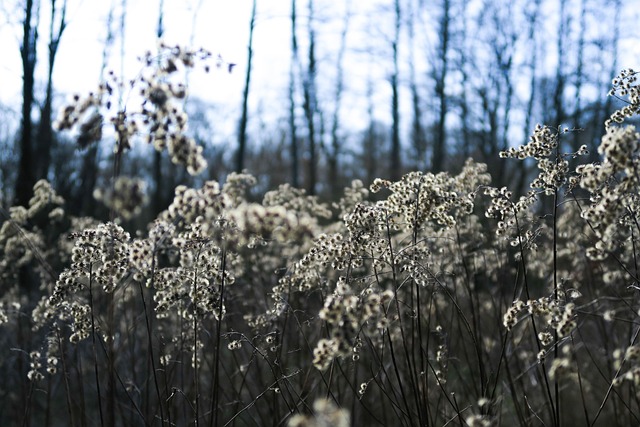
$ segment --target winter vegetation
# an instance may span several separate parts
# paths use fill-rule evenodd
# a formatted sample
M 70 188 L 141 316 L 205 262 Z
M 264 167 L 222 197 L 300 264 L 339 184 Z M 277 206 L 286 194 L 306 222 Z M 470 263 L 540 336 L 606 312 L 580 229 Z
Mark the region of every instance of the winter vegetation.
M 471 57 L 451 54 L 460 31 L 451 15 L 469 2 L 442 0 L 439 4 L 439 41 L 433 73 L 436 116 L 422 115 L 420 90 L 412 70 L 406 90 L 413 95 L 411 146 L 401 140 L 399 37 L 418 32 L 402 11 L 424 8 L 423 2 L 393 1 L 391 121 L 385 139 L 380 138 L 382 124 L 372 119 L 357 156 L 341 143 L 341 76 L 337 81 L 329 129 L 317 96 L 314 27 L 308 24 L 306 62 L 298 57 L 296 0 L 292 0 L 292 57 L 286 129 L 279 148 L 257 146 L 250 131 L 251 47 L 232 158 L 213 155 L 205 129 L 190 124 L 205 108 L 189 98 L 188 75 L 235 67 L 210 51 L 163 43 L 141 56 L 139 73 L 131 78 L 106 69 L 95 91 L 71 96 L 53 115 L 53 85 L 49 79 L 38 121 L 34 121 L 33 49 L 35 0 L 24 1 L 24 114 L 14 143 L 21 149 L 11 165 L 4 156 L 0 213 L 0 424 L 30 426 L 494 426 L 627 426 L 640 424 L 640 132 L 634 126 L 640 111 L 639 72 L 627 68 L 614 73 L 603 99 L 584 107 L 579 91 L 588 85 L 584 57 L 570 80 L 566 64 L 559 65 L 552 98 L 540 103 L 534 57 L 525 121 L 529 137 L 522 143 L 512 140 L 511 105 L 518 101 L 509 63 L 517 40 L 495 36 L 493 67 L 481 68 L 496 79 L 492 90 L 477 86 L 469 72 Z M 50 68 L 65 25 L 66 4 L 52 0 Z M 532 22 L 528 40 L 536 46 L 535 23 L 544 1 L 534 1 L 520 12 Z M 590 1 L 580 0 L 581 40 L 585 43 Z M 558 53 L 564 52 L 573 32 L 559 32 Z M 560 21 L 569 26 L 569 2 L 563 0 Z M 499 8 L 488 8 L 482 18 L 503 19 Z M 313 24 L 314 0 L 309 0 L 306 19 Z M 250 26 L 252 37 L 257 10 L 254 0 Z M 298 134 L 300 120 L 305 123 L 305 137 Z M 482 116 L 487 123 L 467 121 Z

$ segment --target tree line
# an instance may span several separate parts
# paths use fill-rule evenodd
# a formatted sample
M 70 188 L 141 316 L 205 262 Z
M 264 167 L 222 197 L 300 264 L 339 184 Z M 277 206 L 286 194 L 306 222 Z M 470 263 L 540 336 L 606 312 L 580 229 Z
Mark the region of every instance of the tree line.
M 452 0 L 389 0 L 363 4 L 358 1 L 290 0 L 288 16 L 290 44 L 272 49 L 289 49 L 288 74 L 273 84 L 282 89 L 280 99 L 268 101 L 279 120 L 266 121 L 259 101 L 264 101 L 254 75 L 269 72 L 268 53 L 257 50 L 255 41 L 262 36 L 259 22 L 266 3 L 254 0 L 246 25 L 248 41 L 245 63 L 233 70 L 234 64 L 225 64 L 231 72 L 242 72 L 244 87 L 237 99 L 238 113 L 224 119 L 238 123 L 232 135 L 216 135 L 215 106 L 206 101 L 206 93 L 192 94 L 184 106 L 190 114 L 190 131 L 205 148 L 209 177 L 221 179 L 232 171 L 247 170 L 264 179 L 264 189 L 285 182 L 331 199 L 355 177 L 369 183 L 377 177 L 397 179 L 405 172 L 414 169 L 435 171 L 456 170 L 468 156 L 487 163 L 498 186 L 511 181 L 524 186 L 531 171 L 521 165 L 511 169 L 498 159 L 498 152 L 526 143 L 536 123 L 574 130 L 568 140 L 575 150 L 583 144 L 595 148 L 602 133 L 601 124 L 616 106 L 615 97 L 605 97 L 613 77 L 625 65 L 619 55 L 622 44 L 628 42 L 626 12 L 631 7 L 622 0 L 550 0 L 518 1 Z M 86 144 L 53 128 L 56 94 L 54 75 L 56 56 L 68 23 L 67 0 L 24 0 L 15 5 L 21 17 L 20 53 L 23 81 L 19 126 L 15 135 L 4 135 L 2 165 L 2 206 L 27 205 L 35 181 L 48 177 L 77 214 L 98 214 L 100 209 L 92 199 L 93 189 L 110 181 L 113 154 L 108 134 L 98 143 Z M 156 213 L 168 205 L 175 185 L 193 179 L 179 172 L 159 151 L 148 157 L 139 151 L 130 153 L 123 171 L 142 171 L 149 184 L 153 209 Z M 100 80 L 105 78 L 116 49 L 125 55 L 127 0 L 113 0 L 106 22 Z M 168 5 L 159 0 L 155 14 L 157 39 L 163 39 Z M 36 61 L 47 63 L 46 82 L 35 80 Z M 39 16 L 46 10 L 50 19 L 45 32 Z M 39 48 L 42 37 L 47 38 L 46 52 Z M 363 125 L 354 124 L 354 114 L 362 118 Z

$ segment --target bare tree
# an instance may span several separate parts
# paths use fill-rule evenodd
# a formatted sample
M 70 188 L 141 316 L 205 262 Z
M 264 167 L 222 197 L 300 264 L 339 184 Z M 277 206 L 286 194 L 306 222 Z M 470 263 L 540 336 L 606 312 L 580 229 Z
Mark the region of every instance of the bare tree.
M 238 149 L 236 157 L 236 171 L 241 172 L 244 168 L 245 155 L 247 138 L 248 110 L 248 102 L 251 78 L 253 53 L 253 40 L 256 16 L 257 0 L 253 0 L 250 22 L 249 37 L 247 52 L 247 61 L 244 86 L 242 104 L 242 112 L 239 126 L 238 145 Z
M 373 83 L 370 73 L 367 79 L 367 90 L 366 94 L 367 102 L 368 127 L 364 135 L 363 148 L 363 158 L 364 168 L 366 172 L 366 183 L 370 185 L 380 172 L 378 159 L 379 155 L 380 139 L 378 135 L 377 123 L 375 119 L 374 111 L 373 88 Z
M 399 112 L 399 63 L 398 54 L 400 38 L 401 22 L 401 9 L 400 0 L 395 0 L 394 5 L 394 35 L 392 41 L 392 51 L 393 69 L 390 81 L 392 92 L 392 102 L 391 106 L 392 118 L 392 132 L 391 151 L 390 178 L 397 181 L 401 175 L 401 163 L 400 154 L 401 154 L 399 122 L 400 121 Z
M 612 80 L 619 72 L 619 60 L 618 56 L 620 40 L 621 27 L 622 0 L 613 0 L 613 11 L 614 15 L 613 24 L 613 28 L 611 32 L 611 38 L 609 42 L 609 46 L 603 47 L 611 53 L 612 57 L 610 62 L 611 66 L 608 73 L 608 78 L 605 83 L 606 87 L 608 88 Z M 604 107 L 603 116 L 599 123 L 603 122 L 605 117 L 607 117 L 611 114 L 613 107 L 613 97 L 608 96 Z
M 438 102 L 438 116 L 436 137 L 434 145 L 431 165 L 433 170 L 437 172 L 443 170 L 446 153 L 446 119 L 448 107 L 448 100 L 445 89 L 446 82 L 448 71 L 448 60 L 450 36 L 451 8 L 451 0 L 443 0 L 442 7 L 442 13 L 439 23 L 439 44 L 437 52 L 437 66 L 435 69 L 435 91 Z
M 524 128 L 525 144 L 532 129 L 533 114 L 536 96 L 537 82 L 538 50 L 538 46 L 536 34 L 536 30 L 538 27 L 538 23 L 541 0 L 536 0 L 528 5 L 533 9 L 525 12 L 527 21 L 529 22 L 528 35 L 528 47 L 530 54 L 529 69 L 530 75 L 529 94 L 525 116 Z
M 427 142 L 426 133 L 422 123 L 422 113 L 421 100 L 419 92 L 416 73 L 415 30 L 415 20 L 419 10 L 413 0 L 411 2 L 411 14 L 407 19 L 409 40 L 408 45 L 410 50 L 409 55 L 409 82 L 411 94 L 413 114 L 411 132 L 411 137 L 412 145 L 415 157 L 415 167 L 419 169 L 426 167 L 426 158 Z
M 587 13 L 586 8 L 586 0 L 580 0 L 579 33 L 577 52 L 577 61 L 575 75 L 575 104 L 572 121 L 573 121 L 573 127 L 576 129 L 580 127 L 580 123 L 582 112 L 581 102 L 582 100 L 582 89 L 584 81 L 585 46 L 586 24 L 586 17 Z M 574 143 L 580 135 L 574 131 Z
M 159 213 L 163 208 L 163 194 L 161 182 L 162 182 L 162 153 L 158 150 L 154 150 L 153 159 L 153 174 L 155 185 L 155 190 L 153 198 L 153 208 L 155 213 Z M 156 27 L 156 37 L 158 41 L 161 40 L 164 34 L 164 0 L 159 1 L 158 19 Z
M 527 46 L 530 53 L 528 66 L 530 75 L 529 86 L 529 94 L 526 103 L 525 116 L 523 130 L 524 139 L 523 144 L 527 143 L 530 135 L 533 130 L 534 110 L 535 102 L 537 98 L 538 80 L 538 39 L 536 31 L 539 26 L 539 20 L 541 0 L 535 0 L 527 5 L 530 9 L 524 11 L 525 19 L 529 24 L 527 32 Z M 527 176 L 527 172 L 526 168 L 518 168 L 515 172 L 517 176 L 515 178 L 517 184 L 515 189 L 519 191 L 524 188 Z
M 471 146 L 471 110 L 469 96 L 469 60 L 468 56 L 470 52 L 467 47 L 467 41 L 468 10 L 469 0 L 462 0 L 460 7 L 461 9 L 460 15 L 462 20 L 459 35 L 460 39 L 458 43 L 458 67 L 461 78 L 460 87 L 461 85 L 461 92 L 459 100 L 460 104 L 460 108 L 462 132 L 462 155 L 464 159 L 468 158 L 471 154 L 472 149 Z
M 61 38 L 67 24 L 66 19 L 67 1 L 63 0 L 61 7 L 57 7 L 57 0 L 50 0 L 51 16 L 49 31 L 48 58 L 46 93 L 45 100 L 41 110 L 39 126 L 38 128 L 37 141 L 39 156 L 36 162 L 37 166 L 35 179 L 46 178 L 48 174 L 51 161 L 53 145 L 55 142 L 53 137 L 52 122 L 53 74 L 56 56 Z
M 478 98 L 479 104 L 477 111 L 480 124 L 475 131 L 477 138 L 475 152 L 481 156 L 481 160 L 487 163 L 492 170 L 492 174 L 496 185 L 505 185 L 508 164 L 503 161 L 499 160 L 499 152 L 508 148 L 511 123 L 511 113 L 514 96 L 515 79 L 514 74 L 515 65 L 514 60 L 517 47 L 517 37 L 519 33 L 517 29 L 519 15 L 513 3 L 507 4 L 489 4 L 478 14 L 476 24 L 478 28 L 486 28 L 476 48 L 482 51 L 483 55 L 471 58 L 474 63 L 474 68 L 478 70 L 479 78 L 474 80 L 475 92 Z
M 98 174 L 98 165 L 99 141 L 95 141 L 93 144 L 89 144 L 83 154 L 79 174 L 79 186 L 76 193 L 73 198 L 74 202 L 70 204 L 73 213 L 77 215 L 95 215 L 94 208 L 96 205 L 93 198 L 93 191 L 96 185 Z M 102 50 L 102 54 L 99 81 L 103 81 L 106 73 L 109 57 L 115 41 L 114 21 L 116 5 L 116 0 L 112 0 L 106 20 L 105 25 L 107 30 Z
M 296 0 L 291 0 L 291 13 L 290 17 L 291 23 L 291 59 L 289 73 L 289 86 L 288 90 L 289 102 L 289 121 L 291 168 L 291 182 L 294 187 L 299 187 L 298 146 L 298 141 L 296 121 L 296 102 L 295 98 L 296 94 L 296 70 L 299 65 L 297 33 L 297 11 Z
M 316 190 L 317 173 L 316 136 L 315 121 L 317 108 L 316 87 L 316 64 L 314 16 L 314 0 L 309 0 L 308 7 L 308 59 L 307 70 L 303 78 L 304 111 L 307 123 L 308 135 L 308 171 L 307 190 L 309 194 L 314 195 Z
M 15 205 L 26 206 L 30 200 L 32 189 L 36 179 L 34 171 L 33 141 L 33 124 L 31 116 L 34 102 L 34 74 L 37 57 L 36 49 L 38 37 L 39 5 L 38 0 L 26 0 L 24 8 L 24 17 L 22 29 L 22 40 L 20 48 L 23 76 L 22 98 L 21 131 L 19 143 L 20 150 L 19 169 L 15 189 Z
M 555 79 L 555 88 L 553 96 L 553 113 L 555 116 L 551 122 L 553 126 L 561 126 L 566 118 L 565 115 L 564 95 L 566 84 L 566 63 L 565 59 L 567 55 L 566 49 L 567 35 L 569 24 L 570 16 L 567 12 L 567 0 L 560 0 L 559 23 L 557 43 L 556 47 L 558 60 Z
M 341 147 L 339 132 L 340 123 L 339 122 L 341 103 L 344 87 L 344 70 L 343 65 L 347 42 L 347 35 L 351 13 L 351 1 L 347 0 L 342 29 L 340 35 L 340 41 L 336 61 L 336 83 L 334 95 L 334 108 L 331 123 L 331 149 L 327 152 L 328 174 L 328 179 L 331 190 L 331 197 L 338 195 L 341 189 L 339 184 L 338 169 L 338 165 Z

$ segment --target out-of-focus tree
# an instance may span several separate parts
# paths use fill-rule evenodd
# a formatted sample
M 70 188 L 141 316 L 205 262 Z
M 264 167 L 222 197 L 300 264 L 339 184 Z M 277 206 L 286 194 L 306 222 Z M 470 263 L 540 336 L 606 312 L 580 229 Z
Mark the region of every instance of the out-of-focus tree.
M 367 105 L 368 127 L 363 133 L 362 142 L 362 154 L 361 158 L 362 168 L 365 172 L 364 181 L 366 185 L 371 184 L 375 178 L 386 175 L 382 169 L 386 162 L 382 162 L 380 158 L 382 154 L 380 147 L 384 146 L 387 133 L 382 131 L 385 127 L 376 120 L 374 113 L 375 109 L 375 105 L 373 97 L 374 91 L 374 84 L 370 73 L 368 72 L 366 93 Z
M 392 92 L 391 108 L 392 118 L 391 150 L 390 163 L 390 178 L 397 181 L 401 175 L 401 154 L 399 96 L 399 49 L 401 29 L 401 23 L 402 14 L 400 0 L 394 0 L 394 28 L 393 37 L 391 41 L 393 68 L 390 80 Z
M 334 197 L 339 194 L 342 189 L 339 177 L 339 158 L 341 154 L 340 125 L 340 111 L 344 88 L 344 60 L 347 44 L 347 37 L 351 12 L 351 1 L 347 0 L 344 16 L 343 24 L 340 35 L 340 39 L 336 61 L 336 75 L 334 96 L 333 103 L 333 114 L 331 120 L 331 143 L 330 147 L 326 152 L 328 171 L 328 179 L 331 197 Z
M 154 194 L 152 200 L 152 206 L 155 213 L 160 213 L 164 207 L 163 184 L 162 152 L 158 150 L 154 150 L 153 157 L 153 178 L 155 186 Z M 164 24 L 164 0 L 160 0 L 158 4 L 158 19 L 156 27 L 156 37 L 157 41 L 162 40 L 165 31 Z
M 608 46 L 605 47 L 605 43 L 602 44 L 603 50 L 609 51 L 611 56 L 609 64 L 608 77 L 605 81 L 603 87 L 608 89 L 612 80 L 619 72 L 619 57 L 618 57 L 621 29 L 622 7 L 622 0 L 612 0 L 613 17 L 612 28 L 610 32 L 611 38 L 608 42 Z M 609 96 L 606 101 L 603 113 L 602 118 L 609 117 L 614 108 L 613 103 L 614 97 Z
M 452 17 L 451 14 L 451 0 L 442 0 L 441 14 L 438 25 L 438 44 L 436 56 L 436 61 L 433 68 L 433 73 L 435 84 L 435 94 L 438 104 L 438 118 L 436 124 L 436 131 L 431 162 L 431 168 L 436 172 L 442 171 L 444 167 L 444 163 L 447 153 L 446 146 L 447 140 L 446 121 L 448 110 L 448 97 L 446 91 L 447 78 L 449 70 L 450 30 Z
M 17 171 L 15 167 L 16 159 L 14 147 L 16 131 L 19 125 L 19 113 L 9 105 L 0 103 L 0 200 L 0 208 L 8 209 L 10 205 L 14 190 L 13 185 L 16 177 Z
M 592 162 L 599 158 L 596 148 L 600 143 L 604 128 L 603 123 L 618 106 L 614 96 L 605 96 L 611 88 L 612 79 L 620 72 L 620 68 L 628 67 L 629 65 L 620 61 L 621 35 L 629 23 L 625 18 L 628 14 L 623 13 L 623 0 L 609 0 L 603 8 L 601 2 L 591 3 L 590 12 L 586 18 L 591 18 L 588 27 L 589 40 L 586 44 L 586 52 L 590 55 L 584 62 L 589 64 L 588 71 L 585 76 L 592 88 L 599 96 L 595 99 L 591 99 L 582 109 L 581 114 L 584 118 L 578 126 L 584 130 L 584 142 L 590 149 L 590 155 Z M 603 22 L 610 22 L 610 26 L 599 26 Z M 631 25 L 636 25 L 634 20 Z
M 257 4 L 257 0 L 253 0 L 250 20 L 249 33 L 249 39 L 247 49 L 247 60 L 244 85 L 242 101 L 242 109 L 238 134 L 238 146 L 236 158 L 236 166 L 235 168 L 237 172 L 242 172 L 245 166 L 245 156 L 247 141 L 248 106 L 248 101 L 250 90 L 253 54 L 253 40 L 255 25 Z
M 53 79 L 53 74 L 56 57 L 60 41 L 67 24 L 66 18 L 67 6 L 67 1 L 63 0 L 61 5 L 57 0 L 50 0 L 50 18 L 48 47 L 47 78 L 45 99 L 41 109 L 36 141 L 38 156 L 35 160 L 36 170 L 35 180 L 47 177 L 50 166 L 53 146 L 56 142 L 54 136 L 52 126 Z
M 528 142 L 529 136 L 533 129 L 535 105 L 538 95 L 539 76 L 538 75 L 539 33 L 537 30 L 540 25 L 540 20 L 541 0 L 535 0 L 526 4 L 523 12 L 525 20 L 528 23 L 527 34 L 522 46 L 530 53 L 528 62 L 522 66 L 528 69 L 529 77 L 529 91 L 528 96 L 524 102 L 526 106 L 524 113 L 524 117 L 522 134 L 524 135 L 523 145 Z M 527 174 L 526 168 L 521 167 L 514 170 L 514 182 L 517 182 L 516 191 L 522 190 L 525 185 Z
M 22 27 L 22 38 L 20 49 L 23 76 L 22 97 L 21 126 L 19 145 L 20 156 L 18 167 L 18 176 L 16 181 L 15 190 L 14 204 L 24 206 L 28 204 L 36 178 L 35 160 L 33 142 L 34 124 L 32 118 L 32 113 L 34 102 L 35 69 L 37 58 L 37 49 L 39 18 L 39 0 L 26 0 L 23 8 L 24 16 Z
M 554 127 L 559 127 L 563 125 L 567 117 L 566 118 L 564 95 L 567 84 L 566 57 L 568 56 L 567 47 L 571 15 L 567 13 L 567 0 L 560 0 L 559 5 L 559 20 L 557 34 L 556 49 L 557 61 L 554 85 L 555 85 L 553 96 L 553 109 L 548 113 L 554 115 L 546 117 L 545 123 Z
M 525 15 L 525 20 L 529 23 L 527 33 L 526 45 L 523 46 L 530 52 L 528 66 L 530 76 L 529 91 L 529 95 L 526 101 L 526 108 L 525 112 L 523 133 L 526 137 L 522 144 L 526 144 L 530 132 L 532 128 L 534 108 L 537 94 L 538 80 L 538 54 L 539 48 L 537 27 L 539 27 L 539 19 L 541 0 L 535 0 L 529 3 L 524 11 Z
M 587 13 L 586 4 L 586 0 L 580 0 L 580 5 L 579 22 L 576 66 L 574 79 L 575 93 L 575 102 L 572 117 L 572 122 L 573 128 L 577 129 L 580 128 L 580 121 L 582 110 L 581 102 L 582 100 L 582 90 L 584 83 L 585 44 L 586 30 L 586 17 Z M 574 146 L 579 137 L 579 132 L 573 132 Z
M 96 209 L 97 205 L 93 197 L 93 192 L 98 180 L 99 169 L 98 166 L 98 158 L 100 151 L 100 141 L 94 141 L 84 146 L 84 144 L 79 144 L 81 150 L 86 150 L 84 153 L 80 151 L 82 157 L 79 172 L 78 187 L 72 195 L 66 197 L 71 201 L 70 208 L 75 215 L 96 215 Z M 102 48 L 102 54 L 99 80 L 103 81 L 106 74 L 108 61 L 115 42 L 116 33 L 114 28 L 115 22 L 116 0 L 112 0 L 107 17 L 105 22 L 106 32 Z
M 415 28 L 416 20 L 419 15 L 420 9 L 414 0 L 410 0 L 409 5 L 409 16 L 407 16 L 409 57 L 409 87 L 411 94 L 412 117 L 411 134 L 411 145 L 413 152 L 411 153 L 414 161 L 411 166 L 421 170 L 426 166 L 427 144 L 427 136 L 422 121 L 423 117 L 422 106 L 422 100 L 419 92 L 416 71 L 416 64 L 417 60 L 416 51 L 416 39 Z
M 461 118 L 461 131 L 462 135 L 461 146 L 461 152 L 463 159 L 467 159 L 471 154 L 471 134 L 472 118 L 470 117 L 471 111 L 469 96 L 469 88 L 470 72 L 468 68 L 470 63 L 469 56 L 472 53 L 468 46 L 467 40 L 468 34 L 467 30 L 468 26 L 468 7 L 471 0 L 462 0 L 459 5 L 460 29 L 458 32 L 458 43 L 456 43 L 457 57 L 457 68 L 460 74 L 460 86 L 459 107 Z
M 307 29 L 308 39 L 308 47 L 307 68 L 302 79 L 304 100 L 303 107 L 307 124 L 308 138 L 307 179 L 306 185 L 307 191 L 310 195 L 314 195 L 316 191 L 317 175 L 317 163 L 318 161 L 316 151 L 316 131 L 317 99 L 316 75 L 317 71 L 316 54 L 316 40 L 315 23 L 314 0 L 309 0 L 308 5 L 308 25 Z
M 289 70 L 289 85 L 288 89 L 289 107 L 289 146 L 291 170 L 291 183 L 295 188 L 299 187 L 299 166 L 298 141 L 296 117 L 296 77 L 299 64 L 297 33 L 297 9 L 296 0 L 291 0 L 291 12 L 290 16 L 291 26 L 291 58 Z
M 474 131 L 475 157 L 479 160 L 488 163 L 492 170 L 494 181 L 497 185 L 503 185 L 505 180 L 505 162 L 499 160 L 499 152 L 509 146 L 509 134 L 514 94 L 514 61 L 517 37 L 517 12 L 515 3 L 503 4 L 487 3 L 477 16 L 475 24 L 477 28 L 486 28 L 476 42 L 476 50 L 481 50 L 484 55 L 476 55 L 469 58 L 478 73 L 473 80 L 475 100 L 477 105 L 474 110 L 476 124 Z

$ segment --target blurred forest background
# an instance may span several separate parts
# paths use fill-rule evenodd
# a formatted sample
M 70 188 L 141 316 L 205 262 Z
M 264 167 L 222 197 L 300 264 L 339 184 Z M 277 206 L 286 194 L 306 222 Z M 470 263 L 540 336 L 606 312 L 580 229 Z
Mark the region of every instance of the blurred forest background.
M 193 180 L 223 179 L 231 171 L 247 170 L 259 178 L 259 189 L 266 190 L 285 182 L 332 200 L 354 178 L 362 179 L 367 186 L 376 177 L 396 179 L 409 170 L 457 171 L 468 156 L 488 164 L 496 186 L 508 183 L 522 189 L 531 170 L 498 159 L 499 151 L 526 143 L 536 123 L 579 129 L 563 139 L 566 152 L 585 144 L 593 151 L 603 133 L 603 122 L 620 103 L 608 94 L 612 78 L 623 68 L 634 68 L 640 59 L 637 30 L 639 14 L 632 1 L 606 0 L 281 0 L 276 7 L 268 1 L 245 0 L 222 6 L 198 2 L 112 0 L 104 2 L 103 26 L 93 26 L 95 47 L 91 52 L 74 52 L 74 63 L 58 55 L 65 47 L 66 38 L 91 4 L 72 0 L 2 1 L 0 34 L 5 36 L 0 48 L 6 64 L 19 64 L 21 90 L 3 83 L 0 111 L 0 206 L 26 205 L 36 180 L 47 177 L 68 204 L 71 214 L 106 216 L 91 194 L 112 178 L 114 138 L 107 132 L 99 143 L 86 146 L 71 133 L 55 131 L 52 122 L 71 92 L 59 89 L 61 81 L 91 81 L 97 83 L 111 70 L 124 70 L 125 59 L 145 52 L 131 52 L 138 39 L 165 39 L 168 44 L 176 43 L 167 34 L 181 34 L 183 40 L 192 41 L 207 27 L 204 7 L 238 8 L 247 14 L 226 40 L 244 48 L 218 58 L 219 68 L 199 82 L 185 100 L 191 134 L 202 147 L 209 166 L 201 176 L 194 178 L 141 140 L 122 164 L 122 173 L 140 175 L 147 181 L 151 206 L 142 221 L 152 218 L 169 204 L 176 184 L 194 184 Z M 229 72 L 237 83 L 237 91 L 215 100 L 215 81 L 226 84 Z M 95 75 L 87 75 L 80 63 L 99 57 Z M 145 13 L 131 16 L 133 8 Z M 175 21 L 178 8 L 183 21 Z M 225 20 L 225 9 L 216 18 Z M 6 93 L 20 93 L 7 99 Z

